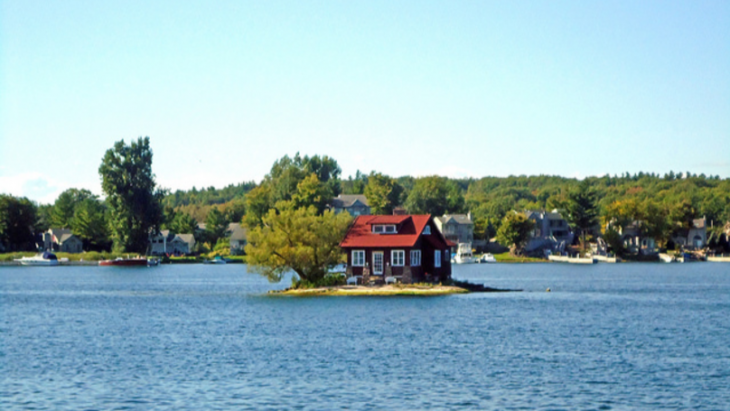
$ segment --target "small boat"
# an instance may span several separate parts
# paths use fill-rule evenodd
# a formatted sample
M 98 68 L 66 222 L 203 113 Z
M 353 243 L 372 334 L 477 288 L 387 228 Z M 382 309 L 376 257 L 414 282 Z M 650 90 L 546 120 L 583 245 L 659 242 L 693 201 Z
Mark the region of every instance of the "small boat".
M 148 266 L 157 266 L 160 264 L 160 260 L 156 258 L 150 258 L 146 261 L 148 261 Z
M 119 257 L 114 260 L 103 260 L 99 261 L 99 266 L 148 266 L 148 261 L 145 257 L 128 258 L 123 258 Z
M 664 253 L 660 253 L 659 256 L 660 261 L 664 262 L 665 263 L 671 263 L 675 261 L 675 257 L 672 255 L 671 255 Z
M 597 263 L 597 260 L 591 257 L 576 257 L 574 258 L 569 258 L 568 257 L 567 262 L 571 264 L 593 264 Z
M 486 253 L 481 256 L 480 261 L 486 263 L 495 263 L 497 262 L 495 257 L 490 253 Z
M 20 259 L 16 259 L 14 260 L 25 266 L 55 266 L 60 264 L 55 254 L 48 252 L 43 252 L 45 253 L 40 253 L 32 257 L 23 257 Z
M 459 264 L 467 264 L 479 262 L 474 258 L 472 251 L 470 243 L 459 243 L 457 252 L 452 258 L 452 263 Z
M 227 263 L 225 259 L 224 260 L 221 256 L 217 256 L 210 260 L 204 260 L 203 263 L 206 264 L 225 264 Z

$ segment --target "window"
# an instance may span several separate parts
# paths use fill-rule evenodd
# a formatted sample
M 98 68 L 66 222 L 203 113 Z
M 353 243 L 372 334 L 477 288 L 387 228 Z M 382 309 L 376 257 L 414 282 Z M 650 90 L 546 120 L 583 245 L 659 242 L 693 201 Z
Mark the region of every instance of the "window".
M 363 250 L 353 250 L 352 253 L 352 266 L 355 267 L 363 267 L 365 262 L 365 251 Z
M 411 262 L 410 266 L 415 267 L 420 266 L 421 264 L 421 250 L 411 250 L 410 253 L 410 262 Z
M 391 234 L 396 233 L 396 226 L 394 225 L 373 225 L 372 228 L 372 232 L 375 233 L 384 233 Z
M 426 227 L 424 229 L 423 234 L 426 235 L 430 235 L 431 233 L 431 229 L 430 225 L 426 225 Z
M 435 250 L 434 265 L 436 268 L 441 267 L 441 250 Z
M 395 266 L 401 267 L 405 265 L 405 254 L 404 250 L 392 250 L 391 253 L 391 262 L 393 267 L 397 267 Z

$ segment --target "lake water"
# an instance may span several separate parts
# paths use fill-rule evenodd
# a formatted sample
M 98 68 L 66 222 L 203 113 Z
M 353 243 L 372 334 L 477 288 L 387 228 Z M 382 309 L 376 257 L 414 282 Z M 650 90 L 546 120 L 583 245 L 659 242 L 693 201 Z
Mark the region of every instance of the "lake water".
M 525 289 L 519 293 L 475 294 L 437 297 L 361 298 L 298 298 L 265 296 L 267 290 L 284 287 L 247 272 L 244 265 L 211 266 L 183 265 L 136 269 L 96 267 L 0 267 L 0 409 L 136 409 L 579 409 L 730 409 L 730 264 L 694 263 L 690 264 L 628 264 L 581 266 L 550 264 L 506 264 L 457 266 L 453 276 L 496 287 Z

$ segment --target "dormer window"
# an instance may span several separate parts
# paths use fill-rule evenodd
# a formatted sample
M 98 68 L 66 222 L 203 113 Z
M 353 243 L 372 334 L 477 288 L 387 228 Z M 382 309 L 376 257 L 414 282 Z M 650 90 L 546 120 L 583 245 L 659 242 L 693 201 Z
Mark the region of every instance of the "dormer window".
M 373 233 L 384 234 L 394 234 L 397 232 L 396 227 L 395 225 L 373 225 L 372 227 L 372 231 Z
M 426 225 L 426 226 L 423 231 L 423 234 L 426 235 L 430 235 L 431 233 L 431 229 L 430 225 Z

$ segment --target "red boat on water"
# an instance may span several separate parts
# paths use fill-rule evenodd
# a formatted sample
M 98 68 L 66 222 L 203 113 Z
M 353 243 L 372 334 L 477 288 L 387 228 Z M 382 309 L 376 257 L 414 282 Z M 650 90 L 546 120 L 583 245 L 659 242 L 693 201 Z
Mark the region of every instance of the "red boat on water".
M 142 257 L 134 258 L 122 258 L 120 257 L 114 260 L 103 260 L 99 262 L 99 266 L 148 266 L 148 260 Z

